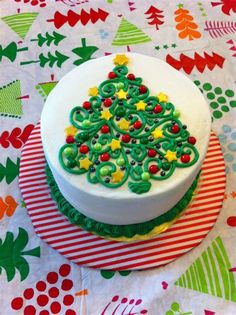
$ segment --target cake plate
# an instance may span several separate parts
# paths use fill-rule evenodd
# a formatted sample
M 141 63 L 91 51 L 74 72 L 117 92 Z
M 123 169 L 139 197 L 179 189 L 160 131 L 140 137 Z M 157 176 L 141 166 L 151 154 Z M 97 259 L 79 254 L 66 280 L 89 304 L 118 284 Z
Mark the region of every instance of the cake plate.
M 41 140 L 40 129 L 40 123 L 38 123 L 32 132 L 22 151 L 20 166 L 19 184 L 28 213 L 32 221 L 36 234 L 54 249 L 67 258 L 77 264 L 99 269 L 118 270 L 140 270 L 163 266 L 184 254 L 198 245 L 206 236 L 213 227 L 216 221 L 222 206 L 226 184 L 225 165 L 219 141 L 216 135 L 212 132 L 206 157 L 201 169 L 201 173 L 196 193 L 191 203 L 184 213 L 168 230 L 149 240 L 124 243 L 105 239 L 83 230 L 69 222 L 57 209 L 57 205 L 51 197 L 49 188 L 46 180 L 45 169 L 46 160 L 45 159 Z

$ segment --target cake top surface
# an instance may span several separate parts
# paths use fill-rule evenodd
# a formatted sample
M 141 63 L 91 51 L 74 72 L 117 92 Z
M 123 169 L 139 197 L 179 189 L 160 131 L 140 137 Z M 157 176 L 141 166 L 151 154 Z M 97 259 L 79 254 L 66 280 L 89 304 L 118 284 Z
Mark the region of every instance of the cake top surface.
M 112 55 L 87 62 L 66 75 L 59 83 L 49 96 L 44 108 L 42 116 L 42 136 L 45 153 L 49 163 L 74 185 L 83 190 L 91 190 L 98 195 L 105 191 L 117 198 L 121 192 L 124 197 L 146 193 L 150 194 L 179 185 L 189 173 L 194 171 L 199 166 L 206 151 L 210 129 L 210 115 L 208 106 L 200 92 L 189 79 L 158 59 L 138 54 L 127 53 L 123 54 Z

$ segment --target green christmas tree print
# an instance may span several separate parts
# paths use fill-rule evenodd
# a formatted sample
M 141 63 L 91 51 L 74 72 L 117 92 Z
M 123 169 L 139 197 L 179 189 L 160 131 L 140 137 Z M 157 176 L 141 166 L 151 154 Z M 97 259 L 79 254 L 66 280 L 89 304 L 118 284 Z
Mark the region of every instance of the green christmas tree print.
M 16 178 L 19 174 L 20 158 L 17 158 L 17 162 L 15 163 L 8 157 L 6 162 L 6 166 L 0 163 L 0 182 L 5 178 L 6 183 L 9 184 Z
M 84 38 L 81 39 L 82 47 L 78 47 L 72 50 L 72 52 L 79 56 L 81 58 L 73 62 L 73 64 L 78 66 L 79 65 L 87 61 L 92 59 L 92 55 L 98 50 L 98 47 L 94 46 L 87 46 L 86 43 L 86 39 Z
M 7 25 L 23 39 L 25 38 L 31 26 L 35 20 L 38 14 L 39 13 L 33 12 L 29 12 L 25 13 L 22 13 L 4 17 L 2 19 Z
M 41 96 L 42 96 L 44 101 L 46 101 L 47 98 L 49 94 L 56 85 L 59 82 L 57 81 L 50 81 L 52 82 L 48 82 L 38 83 L 40 84 L 36 85 L 36 88 Z
M 125 46 L 136 44 L 143 43 L 151 41 L 151 38 L 149 37 L 134 25 L 127 21 L 126 19 L 122 18 L 121 22 L 118 29 L 114 39 L 112 43 L 113 46 Z
M 58 45 L 62 40 L 66 38 L 67 37 L 54 31 L 53 32 L 51 36 L 47 31 L 44 38 L 41 33 L 38 34 L 36 39 L 31 39 L 31 41 L 36 41 L 38 42 L 38 46 L 41 47 L 45 44 L 48 46 L 50 46 L 53 42 L 57 47 Z
M 19 117 L 19 118 L 23 115 L 22 106 L 21 88 L 20 81 L 16 80 L 0 88 L 0 116 Z
M 180 308 L 180 304 L 177 302 L 173 302 L 171 305 L 170 309 L 167 311 L 166 311 L 165 315 L 192 315 L 192 312 L 183 312 Z
M 202 253 L 200 257 L 196 259 L 179 279 L 175 283 L 175 285 L 211 295 L 218 297 L 223 298 L 230 301 L 236 302 L 236 289 L 235 280 L 232 272 L 230 272 L 231 266 L 228 256 L 222 241 L 219 235 L 206 250 Z
M 23 51 L 27 51 L 28 49 L 27 47 L 19 48 L 18 48 L 16 43 L 15 42 L 11 42 L 8 46 L 3 49 L 3 48 L 0 44 L 0 62 L 1 62 L 3 57 L 4 57 L 8 58 L 11 62 L 15 61 L 16 57 L 17 57 L 17 53 Z
M 21 62 L 20 65 L 25 65 L 34 63 L 38 63 L 41 65 L 39 66 L 43 68 L 47 65 L 51 68 L 55 65 L 60 68 L 65 61 L 69 59 L 69 57 L 60 53 L 60 52 L 56 50 L 54 53 L 54 55 L 50 52 L 49 51 L 46 57 L 42 52 L 39 56 L 39 60 L 27 61 Z
M 5 270 L 7 277 L 9 283 L 15 276 L 17 270 L 19 271 L 21 280 L 22 281 L 26 279 L 29 273 L 29 265 L 27 261 L 23 256 L 29 256 L 40 257 L 40 246 L 29 250 L 24 250 L 27 245 L 29 239 L 27 232 L 23 228 L 19 228 L 19 234 L 14 241 L 14 236 L 12 232 L 7 232 L 6 236 L 4 241 L 0 239 L 0 275 L 2 275 L 4 269 Z

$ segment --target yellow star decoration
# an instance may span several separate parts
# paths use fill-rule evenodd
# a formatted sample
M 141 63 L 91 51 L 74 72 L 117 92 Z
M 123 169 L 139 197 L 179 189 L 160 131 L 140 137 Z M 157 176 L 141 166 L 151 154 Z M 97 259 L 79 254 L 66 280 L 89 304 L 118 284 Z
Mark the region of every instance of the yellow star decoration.
M 65 129 L 66 136 L 75 136 L 77 132 L 77 130 L 74 126 L 70 125 L 72 126 L 69 126 L 66 128 Z
M 83 159 L 82 158 L 79 162 L 80 164 L 80 168 L 84 168 L 84 169 L 88 170 L 89 168 L 92 164 L 92 163 L 87 157 Z
M 163 131 L 160 129 L 156 128 L 151 134 L 153 135 L 154 139 L 163 138 L 164 136 L 163 135 Z
M 124 175 L 123 172 L 122 172 L 119 170 L 111 174 L 112 178 L 112 182 L 114 183 L 119 182 L 123 179 Z
M 112 151 L 115 151 L 116 149 L 120 149 L 121 147 L 120 143 L 122 142 L 120 140 L 112 139 L 112 142 L 108 145 L 110 146 Z
M 172 152 L 174 151 L 167 150 L 167 152 L 165 156 L 165 157 L 168 161 L 169 162 L 173 162 L 171 161 L 177 160 L 177 155 L 176 157 L 177 152 Z
M 157 95 L 157 96 L 160 102 L 167 102 L 168 100 L 168 96 L 165 94 L 161 92 Z
M 115 58 L 113 60 L 114 64 L 117 65 L 127 65 L 128 61 L 129 63 L 129 58 L 125 56 L 127 55 L 123 54 L 117 54 Z
M 125 91 L 121 89 L 121 90 L 116 93 L 116 95 L 118 98 L 119 99 L 126 99 L 128 92 L 125 92 Z
M 98 89 L 96 86 L 94 87 L 89 88 L 88 94 L 90 95 L 88 96 L 97 96 L 98 94 Z
M 108 120 L 112 117 L 114 116 L 111 114 L 109 110 L 103 110 L 101 113 L 101 118 L 107 120 Z
M 136 103 L 136 109 L 142 111 L 144 111 L 146 106 L 148 105 L 144 102 L 142 101 L 138 101 L 140 102 Z
M 118 125 L 121 130 L 128 130 L 130 125 L 130 121 L 125 120 L 127 119 L 122 118 L 118 124 Z

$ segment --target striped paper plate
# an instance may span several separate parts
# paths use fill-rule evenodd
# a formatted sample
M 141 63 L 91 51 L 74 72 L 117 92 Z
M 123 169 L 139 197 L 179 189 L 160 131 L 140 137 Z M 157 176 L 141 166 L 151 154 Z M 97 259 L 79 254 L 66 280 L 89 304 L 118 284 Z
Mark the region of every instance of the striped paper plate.
M 41 140 L 40 131 L 40 124 L 37 124 L 30 136 L 22 151 L 19 182 L 21 191 L 30 217 L 36 232 L 45 242 L 64 256 L 77 264 L 101 269 L 126 270 L 144 269 L 162 266 L 181 256 L 199 244 L 211 229 L 216 221 L 222 205 L 226 183 L 225 166 L 220 145 L 218 139 L 214 133 L 211 134 L 210 142 L 206 158 L 203 164 L 197 193 L 184 215 L 179 218 L 167 231 L 152 239 L 144 241 L 138 241 L 130 243 L 123 243 L 104 239 L 87 232 L 70 223 L 63 215 L 59 213 L 56 203 L 52 200 L 44 171 L 45 161 Z

